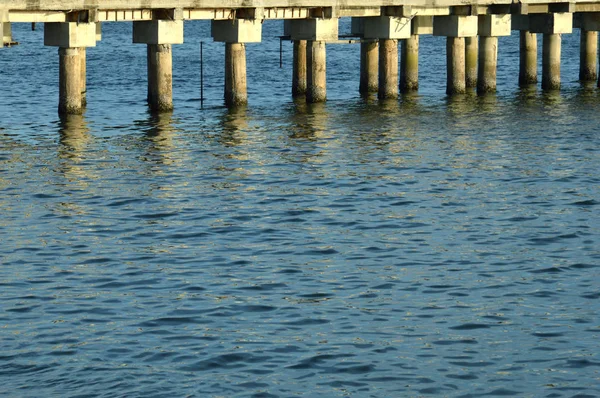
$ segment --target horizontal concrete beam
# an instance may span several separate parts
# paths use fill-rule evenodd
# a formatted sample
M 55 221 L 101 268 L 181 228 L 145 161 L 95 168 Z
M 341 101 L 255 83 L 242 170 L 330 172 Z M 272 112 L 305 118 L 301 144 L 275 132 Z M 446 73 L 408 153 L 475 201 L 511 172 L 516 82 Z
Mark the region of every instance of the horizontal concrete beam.
M 151 21 L 142 21 L 134 22 L 133 27 L 133 43 L 150 44 L 158 45 L 161 44 L 181 44 L 184 40 L 184 24 L 182 20 L 177 21 L 163 20 L 155 20 Z
M 294 20 L 286 20 L 284 24 L 284 35 L 289 35 L 292 40 L 302 40 L 325 41 L 338 40 L 339 22 L 338 18 L 332 18 L 330 19 L 316 19 Z
M 368 17 L 364 19 L 364 33 L 363 37 L 366 39 L 405 39 L 411 37 L 411 18 L 399 17 L 379 16 L 381 17 Z
M 233 21 L 213 20 L 211 26 L 211 34 L 215 42 L 236 43 L 252 43 L 261 42 L 262 36 L 262 24 L 260 20 L 253 20 L 237 19 Z
M 433 34 L 433 16 L 414 16 L 411 21 L 411 34 L 416 35 Z
M 579 28 L 583 30 L 590 31 L 600 31 L 600 13 L 578 13 L 580 14 L 575 14 L 573 22 L 574 23 L 574 27 Z
M 435 16 L 433 22 L 433 36 L 459 37 L 473 37 L 478 35 L 478 17 L 476 16 L 448 15 L 450 16 Z
M 481 36 L 491 37 L 506 36 L 510 36 L 511 32 L 511 15 L 507 14 L 503 15 L 480 15 L 478 18 L 478 35 Z
M 66 22 L 64 23 L 46 23 L 44 26 L 44 45 L 49 46 L 55 46 L 64 48 L 87 47 L 96 47 L 96 23 L 84 23 Z
M 553 34 L 572 33 L 573 23 L 573 13 L 555 13 L 553 14 L 533 14 L 529 15 L 529 31 L 532 33 Z

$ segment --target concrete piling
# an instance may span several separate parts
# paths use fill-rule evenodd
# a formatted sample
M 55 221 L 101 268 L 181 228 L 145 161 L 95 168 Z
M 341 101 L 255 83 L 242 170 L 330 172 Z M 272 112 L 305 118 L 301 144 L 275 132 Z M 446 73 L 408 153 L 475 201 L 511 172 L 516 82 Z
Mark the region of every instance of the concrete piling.
M 172 92 L 172 48 L 171 44 L 148 44 L 148 100 L 151 110 L 156 112 L 173 111 Z
M 477 92 L 480 94 L 496 91 L 497 60 L 498 46 L 498 37 L 488 36 L 480 36 L 479 51 L 478 73 L 477 86 Z
M 316 103 L 326 101 L 326 46 L 324 41 L 309 40 L 307 43 L 307 99 L 307 103 Z
M 59 57 L 59 103 L 58 110 L 59 114 L 80 114 L 83 112 L 81 92 L 81 61 L 79 48 L 67 48 L 59 47 L 58 51 Z
M 293 97 L 296 97 L 305 95 L 307 90 L 307 40 L 293 40 L 293 72 L 292 93 Z
M 537 34 L 524 30 L 520 30 L 520 48 L 519 81 L 519 86 L 526 86 L 536 84 L 538 80 L 537 73 Z
M 398 81 L 398 41 L 393 39 L 379 39 L 379 81 L 378 98 L 383 99 L 397 98 L 399 86 Z
M 465 37 L 465 81 L 466 87 L 477 87 L 478 77 L 478 66 L 479 44 L 477 35 L 470 37 Z
M 247 104 L 247 87 L 246 64 L 246 52 L 244 43 L 226 43 L 225 52 L 225 104 L 229 107 L 234 107 Z
M 446 92 L 448 95 L 461 94 L 466 93 L 465 58 L 465 37 L 447 37 L 446 49 L 447 63 L 447 85 Z
M 367 95 L 370 93 L 378 91 L 378 76 L 379 54 L 379 43 L 375 40 L 362 40 L 360 46 L 360 80 L 359 91 L 361 95 Z
M 81 92 L 81 99 L 82 107 L 86 108 L 87 102 L 87 52 L 86 47 L 80 47 L 79 49 L 80 61 L 81 65 L 80 66 L 80 70 L 81 78 L 80 76 Z
M 560 71 L 561 65 L 561 39 L 560 34 L 554 33 L 555 34 L 544 33 L 543 35 L 542 84 L 542 90 L 555 90 L 560 89 L 561 81 Z
M 588 31 L 582 29 L 580 33 L 580 57 L 579 80 L 582 81 L 594 81 L 598 78 L 597 69 L 598 34 L 596 31 Z
M 403 93 L 418 90 L 419 84 L 418 78 L 419 68 L 419 35 L 411 35 L 410 38 L 402 40 L 401 47 L 401 54 L 400 91 Z

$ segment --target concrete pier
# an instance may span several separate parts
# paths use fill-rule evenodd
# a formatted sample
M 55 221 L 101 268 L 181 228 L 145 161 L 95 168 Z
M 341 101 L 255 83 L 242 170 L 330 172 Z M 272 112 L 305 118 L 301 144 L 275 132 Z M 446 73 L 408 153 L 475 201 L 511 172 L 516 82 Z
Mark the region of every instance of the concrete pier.
M 307 44 L 307 102 L 311 103 L 326 102 L 326 46 L 324 41 L 309 40 Z
M 81 114 L 83 111 L 82 103 L 81 76 L 81 60 L 79 48 L 66 48 L 60 47 L 58 51 L 59 57 L 59 103 L 58 110 L 59 114 Z
M 244 43 L 226 43 L 225 52 L 225 103 L 227 107 L 235 107 L 247 104 L 247 88 L 246 65 L 246 52 Z
M 403 93 L 414 91 L 418 90 L 419 84 L 418 76 L 419 70 L 419 35 L 413 34 L 410 38 L 402 40 L 401 45 L 400 90 Z
M 477 86 L 477 92 L 481 94 L 496 91 L 497 60 L 498 44 L 498 37 L 480 36 L 479 51 L 478 77 Z
M 157 112 L 164 112 L 173 110 L 172 91 L 172 48 L 171 44 L 148 44 L 148 100 L 151 110 Z
M 542 67 L 542 90 L 556 90 L 560 89 L 561 81 L 560 71 L 561 69 L 561 38 L 560 34 L 543 34 Z
M 479 45 L 478 36 L 472 37 L 465 37 L 465 75 L 466 87 L 470 88 L 477 87 L 478 77 L 478 67 Z
M 523 87 L 528 85 L 537 84 L 538 80 L 537 71 L 537 35 L 526 30 L 522 30 L 520 33 L 520 46 L 519 69 L 519 86 Z
M 594 81 L 598 78 L 597 69 L 598 38 L 598 32 L 594 31 L 589 31 L 582 29 L 580 33 L 580 57 L 579 80 L 582 81 Z
M 446 93 L 449 95 L 461 94 L 466 93 L 466 81 L 465 58 L 465 37 L 447 37 L 446 50 L 447 74 L 447 82 Z
M 361 95 L 366 95 L 378 91 L 378 83 L 379 51 L 379 44 L 377 40 L 362 40 L 360 46 L 360 80 L 359 91 Z
M 385 99 L 397 98 L 399 86 L 398 81 L 398 41 L 393 39 L 380 39 L 379 44 L 379 81 L 378 98 Z
M 305 95 L 307 90 L 307 40 L 293 40 L 293 60 L 292 93 L 293 97 L 296 97 Z
M 12 35 L 12 27 L 10 22 L 2 22 L 2 20 L 0 20 L 0 48 L 5 46 L 3 45 L 9 45 L 13 42 Z

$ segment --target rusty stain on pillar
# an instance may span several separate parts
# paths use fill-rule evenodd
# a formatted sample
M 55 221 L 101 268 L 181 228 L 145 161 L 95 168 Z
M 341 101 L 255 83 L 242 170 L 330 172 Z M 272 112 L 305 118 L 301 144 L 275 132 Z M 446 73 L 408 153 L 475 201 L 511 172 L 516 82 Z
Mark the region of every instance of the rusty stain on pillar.
M 292 93 L 293 97 L 296 97 L 305 95 L 307 90 L 307 40 L 293 40 L 293 72 Z
M 59 105 L 58 110 L 59 114 L 80 114 L 83 112 L 81 95 L 81 61 L 79 48 L 69 48 L 59 47 Z

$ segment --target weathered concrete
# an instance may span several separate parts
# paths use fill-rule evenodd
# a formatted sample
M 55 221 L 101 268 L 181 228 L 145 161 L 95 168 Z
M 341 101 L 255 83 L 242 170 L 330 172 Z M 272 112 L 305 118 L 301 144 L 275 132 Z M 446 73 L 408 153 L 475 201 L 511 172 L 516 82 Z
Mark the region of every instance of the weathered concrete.
M 232 21 L 228 20 L 213 20 L 211 23 L 211 34 L 215 42 L 236 43 L 254 43 L 261 42 L 262 32 L 262 24 L 260 20 L 253 20 L 237 19 Z
M 81 99 L 82 107 L 86 107 L 87 103 L 87 52 L 86 47 L 80 47 L 79 50 L 80 60 L 81 64 L 80 66 L 80 70 L 81 78 L 80 76 L 81 95 Z
M 293 97 L 296 97 L 305 95 L 307 91 L 307 40 L 293 40 L 293 60 L 292 93 Z
M 477 36 L 472 37 L 465 37 L 465 79 L 466 87 L 477 87 L 478 71 L 479 41 Z
M 162 112 L 173 110 L 172 91 L 172 48 L 171 44 L 148 44 L 148 100 L 151 110 L 155 112 Z
M 308 85 L 306 98 L 308 103 L 316 103 L 326 101 L 326 46 L 324 41 L 317 41 L 309 40 L 307 43 L 307 79 Z
M 478 17 L 476 16 L 448 15 L 449 16 L 434 16 L 433 23 L 433 35 L 437 36 L 456 37 L 470 37 L 477 36 L 478 32 Z
M 96 23 L 83 23 L 67 22 L 65 23 L 46 23 L 44 26 L 44 44 L 47 46 L 55 46 L 65 48 L 88 47 L 96 47 Z
M 449 95 L 462 94 L 466 92 L 465 69 L 465 37 L 447 37 L 446 49 L 447 67 L 447 84 L 446 93 Z
M 555 90 L 560 89 L 561 81 L 560 71 L 561 65 L 561 38 L 560 34 L 543 34 L 542 81 L 542 89 L 547 90 Z
M 184 39 L 184 34 L 183 21 L 157 20 L 150 21 L 133 22 L 133 43 L 137 43 L 153 45 L 168 44 L 182 44 Z M 94 29 L 94 35 L 96 34 L 95 27 Z
M 338 40 L 339 21 L 338 18 L 316 18 L 314 19 L 308 19 L 286 20 L 284 23 L 284 32 L 294 40 L 322 41 L 331 40 Z
M 246 64 L 246 52 L 244 43 L 226 43 L 225 54 L 225 103 L 227 107 L 235 107 L 247 104 L 247 87 Z
M 79 48 L 67 48 L 59 47 L 58 51 L 59 57 L 59 103 L 58 110 L 59 114 L 81 114 L 83 111 L 81 93 L 81 60 Z
M 12 27 L 10 22 L 2 22 L 0 19 L 0 47 L 3 47 L 6 43 L 6 45 L 10 45 L 13 41 L 12 36 Z
M 594 81 L 598 78 L 597 69 L 598 38 L 598 33 L 595 31 L 591 31 L 581 30 L 580 37 L 580 57 L 579 80 L 582 81 Z
M 399 87 L 398 82 L 398 44 L 397 40 L 389 39 L 381 39 L 379 42 L 379 80 L 378 99 L 389 99 L 398 97 L 398 91 Z
M 521 87 L 536 84 L 538 80 L 537 75 L 537 35 L 526 30 L 520 30 L 520 54 L 519 77 L 519 84 Z
M 378 91 L 378 76 L 379 54 L 379 43 L 375 40 L 362 40 L 360 48 L 361 53 L 360 56 L 360 79 L 359 92 L 364 95 Z
M 411 34 L 411 21 L 409 18 L 399 17 L 382 16 L 378 17 L 370 17 L 364 18 L 364 30 L 363 37 L 366 39 L 402 39 L 409 38 Z
M 418 76 L 419 72 L 419 36 L 415 34 L 409 38 L 402 41 L 401 44 L 400 91 L 404 93 L 418 90 L 419 84 L 419 80 Z
M 529 29 L 532 33 L 553 34 L 557 34 L 572 33 L 573 23 L 573 13 L 549 13 L 547 14 L 529 14 Z
M 477 92 L 480 94 L 496 91 L 497 60 L 498 46 L 498 37 L 492 36 L 480 36 L 479 51 L 478 77 L 477 86 Z

